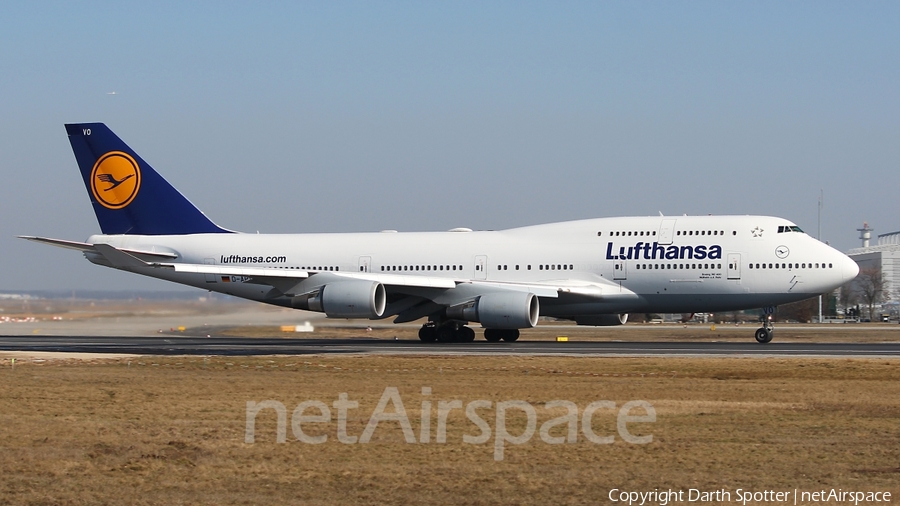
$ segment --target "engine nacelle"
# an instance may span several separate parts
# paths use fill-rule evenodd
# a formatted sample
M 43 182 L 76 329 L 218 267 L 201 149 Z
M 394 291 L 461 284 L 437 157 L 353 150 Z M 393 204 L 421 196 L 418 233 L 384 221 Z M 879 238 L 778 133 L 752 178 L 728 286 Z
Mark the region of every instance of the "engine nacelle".
M 624 314 L 607 314 L 595 315 L 577 316 L 575 319 L 577 325 L 594 326 L 615 326 L 625 324 L 628 318 L 628 313 Z
M 531 293 L 519 292 L 502 292 L 500 293 L 489 293 L 481 296 L 473 302 L 448 308 L 447 313 L 448 318 L 479 322 L 486 328 L 509 329 L 531 328 L 537 324 L 539 315 L 539 302 L 538 297 Z
M 386 302 L 386 294 L 383 284 L 372 281 L 365 281 L 349 280 L 329 283 L 320 288 L 318 292 L 311 295 L 294 297 L 291 302 L 294 308 L 323 312 L 329 317 L 340 318 L 378 318 L 384 313 Z

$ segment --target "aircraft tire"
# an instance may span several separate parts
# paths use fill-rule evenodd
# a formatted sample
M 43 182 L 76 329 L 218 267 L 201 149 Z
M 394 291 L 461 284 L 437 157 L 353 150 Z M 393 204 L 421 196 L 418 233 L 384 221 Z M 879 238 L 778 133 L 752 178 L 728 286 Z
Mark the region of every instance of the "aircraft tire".
M 453 329 L 447 326 L 444 326 L 436 329 L 436 337 L 438 342 L 445 343 L 451 342 L 455 341 L 456 333 Z
M 773 339 L 773 334 L 772 330 L 764 328 L 758 328 L 755 334 L 755 338 L 758 343 L 763 344 L 769 343 Z
M 508 329 L 503 331 L 502 339 L 507 342 L 515 342 L 519 338 L 520 334 L 519 330 L 515 329 Z
M 421 341 L 426 342 L 434 342 L 437 338 L 436 333 L 436 329 L 433 327 L 425 326 L 423 325 L 418 332 L 418 336 Z
M 458 329 L 458 335 L 457 337 L 459 342 L 473 342 L 475 339 L 475 331 L 469 327 L 463 326 Z
M 502 338 L 502 330 L 498 329 L 491 329 L 489 328 L 484 330 L 484 337 L 487 341 L 492 342 L 499 342 Z

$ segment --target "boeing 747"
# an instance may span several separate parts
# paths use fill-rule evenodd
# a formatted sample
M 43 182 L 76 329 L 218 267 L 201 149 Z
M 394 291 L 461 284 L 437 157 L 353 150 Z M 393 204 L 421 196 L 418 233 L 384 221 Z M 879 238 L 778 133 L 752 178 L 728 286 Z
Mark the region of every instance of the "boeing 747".
M 795 223 L 782 218 L 763 216 L 667 216 L 602 218 L 546 224 L 498 231 L 451 230 L 446 232 L 297 234 L 245 234 L 218 227 L 102 123 L 66 124 L 68 136 L 102 233 L 83 242 L 28 236 L 24 239 L 82 251 L 91 263 L 274 305 L 319 312 L 333 318 L 389 319 L 397 323 L 428 319 L 418 333 L 423 342 L 470 342 L 477 336 L 469 323 L 481 323 L 486 341 L 517 341 L 520 330 L 537 326 L 540 315 L 569 320 L 581 325 L 603 326 L 625 324 L 629 313 L 681 313 L 716 312 L 775 307 L 829 292 L 858 276 L 858 266 L 851 258 L 804 233 Z M 758 343 L 769 343 L 773 335 L 772 324 L 765 324 L 754 333 Z

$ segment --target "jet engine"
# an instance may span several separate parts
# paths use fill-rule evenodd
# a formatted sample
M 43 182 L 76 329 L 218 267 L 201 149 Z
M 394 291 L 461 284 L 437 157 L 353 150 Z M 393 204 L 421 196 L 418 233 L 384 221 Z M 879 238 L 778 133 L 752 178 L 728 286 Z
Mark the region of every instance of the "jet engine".
M 607 314 L 593 315 L 577 316 L 574 318 L 577 325 L 594 326 L 615 326 L 625 324 L 628 318 L 628 313 L 624 314 Z
M 480 322 L 483 327 L 498 329 L 517 329 L 534 327 L 537 323 L 539 315 L 539 302 L 538 297 L 531 293 L 517 292 L 500 292 L 485 294 L 470 302 L 458 306 L 454 306 L 447 309 L 447 317 L 453 319 Z
M 292 304 L 293 308 L 324 312 L 328 317 L 341 318 L 378 318 L 384 313 L 386 302 L 386 294 L 383 284 L 372 281 L 350 280 L 329 283 L 323 286 L 316 292 L 311 294 L 293 297 Z

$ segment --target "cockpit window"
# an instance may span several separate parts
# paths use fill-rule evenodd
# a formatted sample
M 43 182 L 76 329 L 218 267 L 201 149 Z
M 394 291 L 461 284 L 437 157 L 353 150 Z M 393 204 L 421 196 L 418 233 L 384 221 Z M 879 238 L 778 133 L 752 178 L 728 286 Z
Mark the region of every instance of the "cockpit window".
M 778 233 L 782 233 L 795 232 L 803 233 L 803 232 L 800 228 L 800 227 L 794 225 L 792 226 L 779 226 L 778 229 Z

